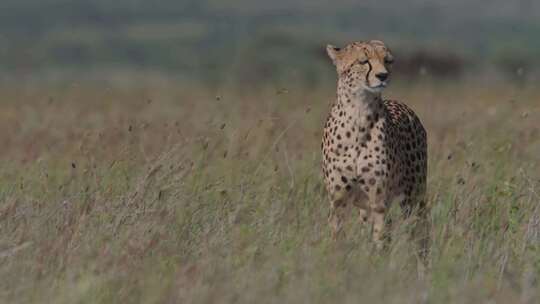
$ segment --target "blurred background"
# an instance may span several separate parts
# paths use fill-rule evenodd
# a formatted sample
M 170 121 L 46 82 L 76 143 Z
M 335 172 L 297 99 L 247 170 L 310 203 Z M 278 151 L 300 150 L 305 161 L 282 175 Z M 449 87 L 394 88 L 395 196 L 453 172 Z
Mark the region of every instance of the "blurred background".
M 3 80 L 24 79 L 51 80 L 74 77 L 100 78 L 128 73 L 137 75 L 162 74 L 174 76 L 182 82 L 199 82 L 211 86 L 270 83 L 278 86 L 292 82 L 312 86 L 328 80 L 329 65 L 323 50 L 327 43 L 342 45 L 347 42 L 366 39 L 383 39 L 396 53 L 396 73 L 408 77 L 426 76 L 440 78 L 456 78 L 468 75 L 498 77 L 519 82 L 536 80 L 540 61 L 540 2 L 532 0 L 455 0 L 360 1 L 290 0 L 256 1 L 246 0 L 162 0 L 158 1 L 128 0 L 107 1 L 103 0 L 3 0 L 0 4 L 0 69 Z

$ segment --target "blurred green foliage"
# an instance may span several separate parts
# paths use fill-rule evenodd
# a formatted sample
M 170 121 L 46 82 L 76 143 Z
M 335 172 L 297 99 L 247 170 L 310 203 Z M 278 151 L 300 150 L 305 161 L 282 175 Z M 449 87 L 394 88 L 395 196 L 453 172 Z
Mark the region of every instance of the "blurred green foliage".
M 323 46 L 327 43 L 342 44 L 348 41 L 377 38 L 385 41 L 404 54 L 400 57 L 405 61 L 422 53 L 443 53 L 442 57 L 452 56 L 461 59 L 451 65 L 475 62 L 479 64 L 501 64 L 503 72 L 515 73 L 515 63 L 533 66 L 538 64 L 537 54 L 540 50 L 540 4 L 531 0 L 507 1 L 500 0 L 444 1 L 439 0 L 375 1 L 342 1 L 338 4 L 321 0 L 289 0 L 260 1 L 236 0 L 164 0 L 158 1 L 124 0 L 109 1 L 101 0 L 3 0 L 0 4 L 0 69 L 7 72 L 36 70 L 54 68 L 122 67 L 163 70 L 217 82 L 229 80 L 232 76 L 242 82 L 255 82 L 279 79 L 300 79 L 308 84 L 318 82 L 321 69 L 328 69 Z

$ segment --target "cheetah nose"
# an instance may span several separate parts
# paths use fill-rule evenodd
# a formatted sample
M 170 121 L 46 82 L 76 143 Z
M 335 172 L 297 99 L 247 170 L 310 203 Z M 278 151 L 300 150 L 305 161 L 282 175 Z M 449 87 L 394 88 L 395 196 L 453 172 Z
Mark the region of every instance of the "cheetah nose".
M 381 72 L 383 73 L 378 73 L 375 75 L 380 81 L 384 81 L 388 78 L 388 74 L 387 72 Z

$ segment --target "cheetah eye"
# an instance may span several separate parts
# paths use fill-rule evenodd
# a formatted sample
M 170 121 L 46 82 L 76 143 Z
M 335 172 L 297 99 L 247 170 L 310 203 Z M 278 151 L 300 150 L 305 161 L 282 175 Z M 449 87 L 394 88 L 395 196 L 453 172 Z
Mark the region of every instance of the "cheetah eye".
M 386 64 L 392 64 L 393 62 L 393 58 L 385 58 L 384 61 Z
M 359 60 L 358 62 L 363 65 L 364 64 L 366 64 L 370 61 L 367 59 L 363 60 Z

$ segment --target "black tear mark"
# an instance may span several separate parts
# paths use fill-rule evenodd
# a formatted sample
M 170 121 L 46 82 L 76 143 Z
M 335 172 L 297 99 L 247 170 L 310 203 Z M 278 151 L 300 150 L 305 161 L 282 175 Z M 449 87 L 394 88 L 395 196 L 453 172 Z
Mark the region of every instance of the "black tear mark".
M 369 75 L 372 70 L 372 66 L 370 62 L 369 63 L 369 59 L 367 63 L 369 68 L 365 78 L 366 84 L 367 85 L 369 86 Z

